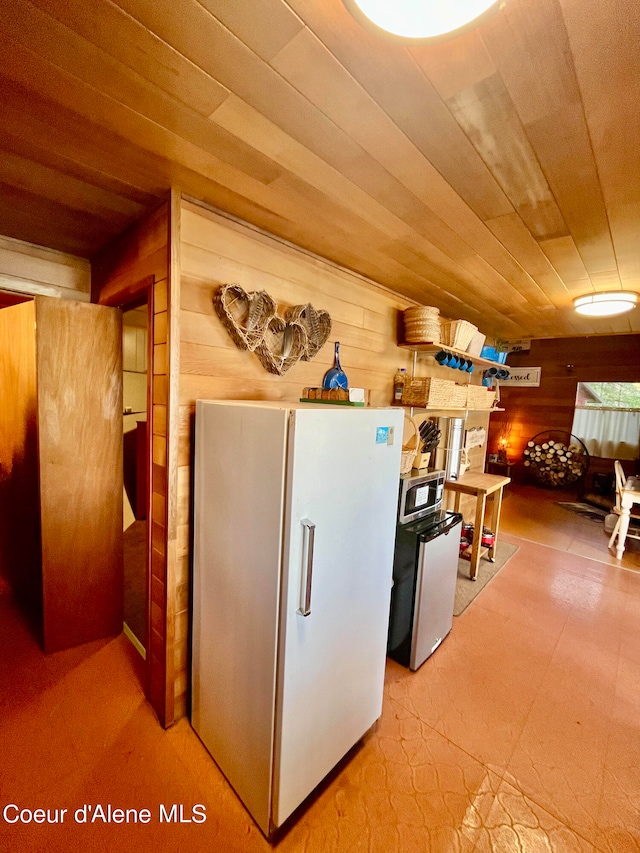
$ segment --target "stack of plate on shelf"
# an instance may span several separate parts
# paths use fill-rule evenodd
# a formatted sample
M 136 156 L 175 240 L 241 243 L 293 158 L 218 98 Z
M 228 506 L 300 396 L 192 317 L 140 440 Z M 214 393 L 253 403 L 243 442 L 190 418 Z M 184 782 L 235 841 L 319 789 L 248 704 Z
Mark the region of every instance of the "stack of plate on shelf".
M 404 316 L 405 338 L 405 343 L 420 343 L 425 342 L 440 343 L 440 327 L 439 308 L 430 306 L 417 306 L 404 310 Z

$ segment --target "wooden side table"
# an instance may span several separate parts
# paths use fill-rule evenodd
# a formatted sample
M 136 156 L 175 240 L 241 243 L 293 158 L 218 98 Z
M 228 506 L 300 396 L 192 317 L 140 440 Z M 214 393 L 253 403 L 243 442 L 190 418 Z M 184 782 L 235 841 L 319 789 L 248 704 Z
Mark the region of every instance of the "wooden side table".
M 514 466 L 514 463 L 510 462 L 487 461 L 486 466 L 486 473 L 504 476 L 512 479 L 512 470 Z
M 481 473 L 466 473 L 457 480 L 445 482 L 445 489 L 455 493 L 455 501 L 454 510 L 459 511 L 461 495 L 469 495 L 476 498 L 476 504 L 474 524 L 474 538 L 470 558 L 470 578 L 475 581 L 477 577 L 479 561 L 482 556 L 488 553 L 490 562 L 494 562 L 498 539 L 498 533 L 503 489 L 510 481 L 510 477 Z M 490 548 L 483 548 L 481 543 L 486 501 L 488 495 L 492 495 L 492 511 L 491 528 L 494 534 L 494 545 Z

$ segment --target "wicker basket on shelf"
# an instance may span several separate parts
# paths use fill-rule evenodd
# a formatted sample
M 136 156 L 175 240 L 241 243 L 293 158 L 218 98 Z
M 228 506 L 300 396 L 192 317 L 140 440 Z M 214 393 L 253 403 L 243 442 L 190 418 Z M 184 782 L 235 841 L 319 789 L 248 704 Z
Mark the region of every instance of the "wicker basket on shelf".
M 417 454 L 419 441 L 418 430 L 412 418 L 405 414 L 405 420 L 411 424 L 412 430 L 412 434 L 405 444 L 403 437 L 403 444 L 402 448 L 400 474 L 406 474 L 410 472 L 413 466 Z
M 431 342 L 436 343 L 440 343 L 440 328 L 439 309 L 431 306 L 416 306 L 405 310 L 403 315 L 405 334 L 405 343 L 412 343 Z
M 469 384 L 467 387 L 467 406 L 471 409 L 490 409 L 493 405 L 496 398 L 496 392 L 481 385 L 473 385 Z
M 466 350 L 474 335 L 478 330 L 476 326 L 469 322 L 464 320 L 454 320 L 441 323 L 441 341 L 447 345 L 462 350 Z
M 405 382 L 402 399 L 403 405 L 425 408 L 465 408 L 467 401 L 467 386 L 458 384 L 450 380 L 430 377 L 421 379 L 410 379 Z

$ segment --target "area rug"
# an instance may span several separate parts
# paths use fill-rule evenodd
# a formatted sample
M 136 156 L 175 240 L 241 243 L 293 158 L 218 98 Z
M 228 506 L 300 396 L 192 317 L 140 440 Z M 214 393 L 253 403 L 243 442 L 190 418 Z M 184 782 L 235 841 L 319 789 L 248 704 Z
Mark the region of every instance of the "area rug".
M 598 522 L 602 522 L 608 513 L 604 510 L 586 503 L 574 502 L 556 502 L 558 506 L 577 514 L 584 518 Z
M 477 596 L 489 582 L 518 550 L 517 546 L 510 543 L 499 541 L 494 563 L 490 563 L 486 558 L 481 558 L 479 563 L 477 581 L 472 581 L 469 576 L 470 564 L 468 559 L 458 559 L 458 573 L 454 609 L 454 616 L 459 616 Z

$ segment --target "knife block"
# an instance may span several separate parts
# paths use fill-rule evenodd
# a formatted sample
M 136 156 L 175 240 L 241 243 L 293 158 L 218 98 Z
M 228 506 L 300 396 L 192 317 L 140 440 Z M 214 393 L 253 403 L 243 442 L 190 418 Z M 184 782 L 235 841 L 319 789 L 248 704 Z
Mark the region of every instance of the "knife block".
M 428 468 L 430 460 L 431 455 L 430 451 L 425 453 L 417 453 L 413 465 L 413 469 L 419 469 Z

